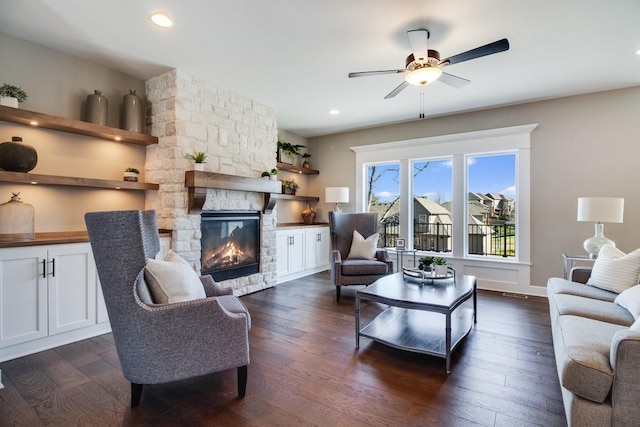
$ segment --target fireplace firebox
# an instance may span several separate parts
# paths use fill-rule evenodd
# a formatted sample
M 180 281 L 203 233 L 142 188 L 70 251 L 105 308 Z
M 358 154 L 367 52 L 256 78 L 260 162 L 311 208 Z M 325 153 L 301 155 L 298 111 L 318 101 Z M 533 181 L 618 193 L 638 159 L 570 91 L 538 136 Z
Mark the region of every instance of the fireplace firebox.
M 202 274 L 211 274 L 215 281 L 221 281 L 251 275 L 259 272 L 260 266 L 259 256 L 260 252 L 260 213 L 256 211 L 204 211 L 201 215 L 201 268 Z

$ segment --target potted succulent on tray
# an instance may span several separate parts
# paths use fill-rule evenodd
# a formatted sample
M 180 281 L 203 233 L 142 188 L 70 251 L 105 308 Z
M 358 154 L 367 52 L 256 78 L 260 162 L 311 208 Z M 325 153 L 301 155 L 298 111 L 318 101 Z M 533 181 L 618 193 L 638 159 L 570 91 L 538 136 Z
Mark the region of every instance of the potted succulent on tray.
M 290 180 L 282 180 L 282 193 L 285 194 L 291 195 L 295 195 L 296 191 L 299 186 L 294 181 Z
M 134 182 L 138 182 L 139 170 L 135 168 L 129 167 L 124 172 L 123 180 L 126 181 Z
M 204 152 L 195 152 L 191 154 L 188 154 L 186 157 L 194 161 L 194 170 L 200 171 L 204 170 L 204 165 L 206 157 L 207 159 L 207 154 Z
M 437 276 L 446 276 L 448 270 L 447 265 L 447 261 L 445 258 L 441 257 L 435 257 L 433 261 L 434 265 L 435 263 L 434 269 L 436 277 Z
M 0 88 L 0 105 L 8 106 L 18 108 L 20 103 L 24 102 L 28 97 L 25 91 L 19 87 L 12 85 L 4 83 Z
M 434 263 L 434 258 L 430 256 L 426 256 L 419 259 L 419 264 L 418 268 L 421 270 L 426 271 L 430 271 L 432 267 L 433 261 Z

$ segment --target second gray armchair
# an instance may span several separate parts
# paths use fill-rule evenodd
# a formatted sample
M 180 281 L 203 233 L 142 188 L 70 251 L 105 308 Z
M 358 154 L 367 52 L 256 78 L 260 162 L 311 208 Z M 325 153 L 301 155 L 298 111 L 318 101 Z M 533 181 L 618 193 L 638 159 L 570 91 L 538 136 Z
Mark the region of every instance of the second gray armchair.
M 329 215 L 329 223 L 331 238 L 331 249 L 330 260 L 332 281 L 336 287 L 336 301 L 340 300 L 342 286 L 353 285 L 369 285 L 379 278 L 392 272 L 393 268 L 392 262 L 383 248 L 375 251 L 375 259 L 348 259 L 352 244 L 354 229 L 365 238 L 378 232 L 378 221 L 377 213 L 339 213 L 331 211 Z

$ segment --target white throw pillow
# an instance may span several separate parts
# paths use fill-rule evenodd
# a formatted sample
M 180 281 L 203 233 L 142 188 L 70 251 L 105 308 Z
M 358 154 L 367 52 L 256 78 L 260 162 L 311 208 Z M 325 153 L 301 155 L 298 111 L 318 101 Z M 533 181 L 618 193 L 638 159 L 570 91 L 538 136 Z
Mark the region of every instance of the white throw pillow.
M 628 254 L 626 254 L 610 244 L 606 244 L 601 249 L 595 262 L 589 279 L 587 284 L 607 290 L 619 293 L 639 283 L 640 269 L 640 248 Z
M 379 233 L 375 233 L 365 239 L 357 230 L 353 230 L 353 235 L 352 242 L 349 254 L 347 258 L 350 259 L 375 259 L 376 255 L 377 245 L 379 237 Z
M 193 300 L 207 297 L 199 277 L 189 264 L 171 249 L 163 261 L 149 259 L 145 268 L 145 279 L 155 303 L 173 303 Z
M 638 319 L 630 326 L 630 330 L 637 331 L 639 331 L 640 329 L 640 319 Z
M 629 288 L 622 292 L 615 298 L 614 302 L 628 310 L 633 316 L 637 320 L 640 316 L 640 285 L 636 285 Z

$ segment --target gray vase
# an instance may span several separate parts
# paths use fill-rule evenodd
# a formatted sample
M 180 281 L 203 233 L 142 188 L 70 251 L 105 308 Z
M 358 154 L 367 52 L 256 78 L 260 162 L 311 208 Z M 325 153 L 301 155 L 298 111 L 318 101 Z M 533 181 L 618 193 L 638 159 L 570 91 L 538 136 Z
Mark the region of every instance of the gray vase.
M 123 101 L 122 120 L 122 124 L 121 128 L 125 130 L 141 133 L 144 131 L 143 114 L 143 106 L 141 98 L 137 96 L 135 90 L 130 90 L 130 93 L 125 95 Z
M 103 96 L 99 90 L 95 90 L 93 94 L 88 95 L 86 103 L 86 121 L 92 123 L 104 126 L 107 126 L 108 108 L 108 102 L 107 98 Z

